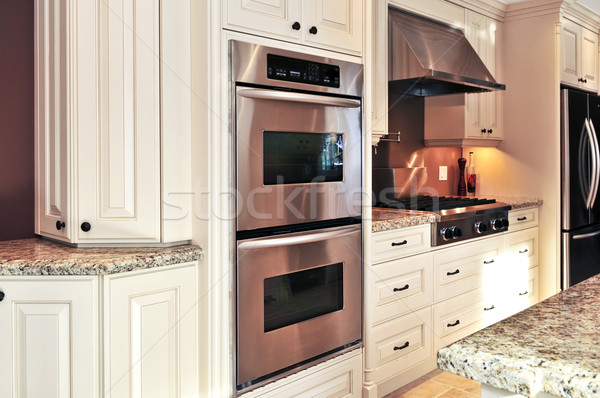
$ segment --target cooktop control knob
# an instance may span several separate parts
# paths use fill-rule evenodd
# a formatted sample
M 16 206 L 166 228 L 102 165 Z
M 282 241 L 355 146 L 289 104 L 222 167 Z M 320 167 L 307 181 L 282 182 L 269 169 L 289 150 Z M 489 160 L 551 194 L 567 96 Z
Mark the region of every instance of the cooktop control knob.
M 487 231 L 487 224 L 481 221 L 477 221 L 474 226 L 475 232 L 479 234 L 481 234 Z
M 449 227 L 447 228 L 442 228 L 440 232 L 442 237 L 444 241 L 448 241 L 453 238 L 453 229 L 456 227 Z
M 462 231 L 459 227 L 455 226 L 456 227 L 452 227 L 452 235 L 453 239 L 457 239 L 462 236 Z
M 508 228 L 509 224 L 509 220 L 505 218 L 504 218 L 500 220 L 502 221 L 502 227 L 506 229 Z
M 492 230 L 498 230 L 502 229 L 502 220 L 500 219 L 495 219 L 490 222 L 490 227 L 491 225 Z

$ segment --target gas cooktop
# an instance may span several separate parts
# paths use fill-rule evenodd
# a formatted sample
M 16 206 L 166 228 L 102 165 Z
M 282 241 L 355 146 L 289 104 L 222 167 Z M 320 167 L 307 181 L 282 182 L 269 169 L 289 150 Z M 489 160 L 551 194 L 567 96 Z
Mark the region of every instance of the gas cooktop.
M 509 226 L 508 215 L 511 206 L 505 203 L 498 202 L 494 199 L 471 198 L 465 197 L 444 197 L 422 195 L 416 196 L 390 199 L 377 203 L 375 207 L 428 211 L 438 214 L 441 218 L 432 228 L 432 245 L 437 246 L 507 231 Z

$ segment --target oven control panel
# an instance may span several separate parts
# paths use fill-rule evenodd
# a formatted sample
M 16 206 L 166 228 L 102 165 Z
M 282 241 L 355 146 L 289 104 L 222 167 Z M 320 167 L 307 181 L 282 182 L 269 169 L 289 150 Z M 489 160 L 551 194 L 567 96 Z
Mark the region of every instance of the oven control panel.
M 267 78 L 272 79 L 331 87 L 340 88 L 340 67 L 336 65 L 327 64 L 292 58 L 280 56 L 272 54 L 267 54 Z

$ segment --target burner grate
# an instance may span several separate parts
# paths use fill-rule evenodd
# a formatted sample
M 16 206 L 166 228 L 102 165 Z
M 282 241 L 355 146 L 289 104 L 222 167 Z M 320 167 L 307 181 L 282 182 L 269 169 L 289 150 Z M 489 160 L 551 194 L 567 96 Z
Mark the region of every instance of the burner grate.
M 496 203 L 496 199 L 488 199 L 456 197 L 443 197 L 423 195 L 422 196 L 418 196 L 403 198 L 398 198 L 380 202 L 375 206 L 380 207 L 411 210 L 430 211 L 435 212 L 435 211 L 488 204 Z

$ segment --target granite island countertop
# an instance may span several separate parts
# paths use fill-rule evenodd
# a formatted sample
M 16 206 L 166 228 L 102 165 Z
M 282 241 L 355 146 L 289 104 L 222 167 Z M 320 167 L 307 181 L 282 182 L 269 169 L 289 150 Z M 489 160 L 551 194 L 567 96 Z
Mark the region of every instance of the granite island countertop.
M 496 388 L 528 396 L 545 393 L 561 397 L 600 397 L 600 299 L 600 274 L 557 294 L 524 311 L 480 331 L 440 350 L 438 354 L 438 366 L 443 370 L 469 378 Z
M 19 240 L 5 241 L 0 242 L 0 276 L 63 275 L 98 275 L 111 274 L 135 270 L 165 266 L 202 259 L 203 255 L 200 247 L 193 245 L 186 245 L 163 248 L 76 248 L 46 240 L 36 238 Z

